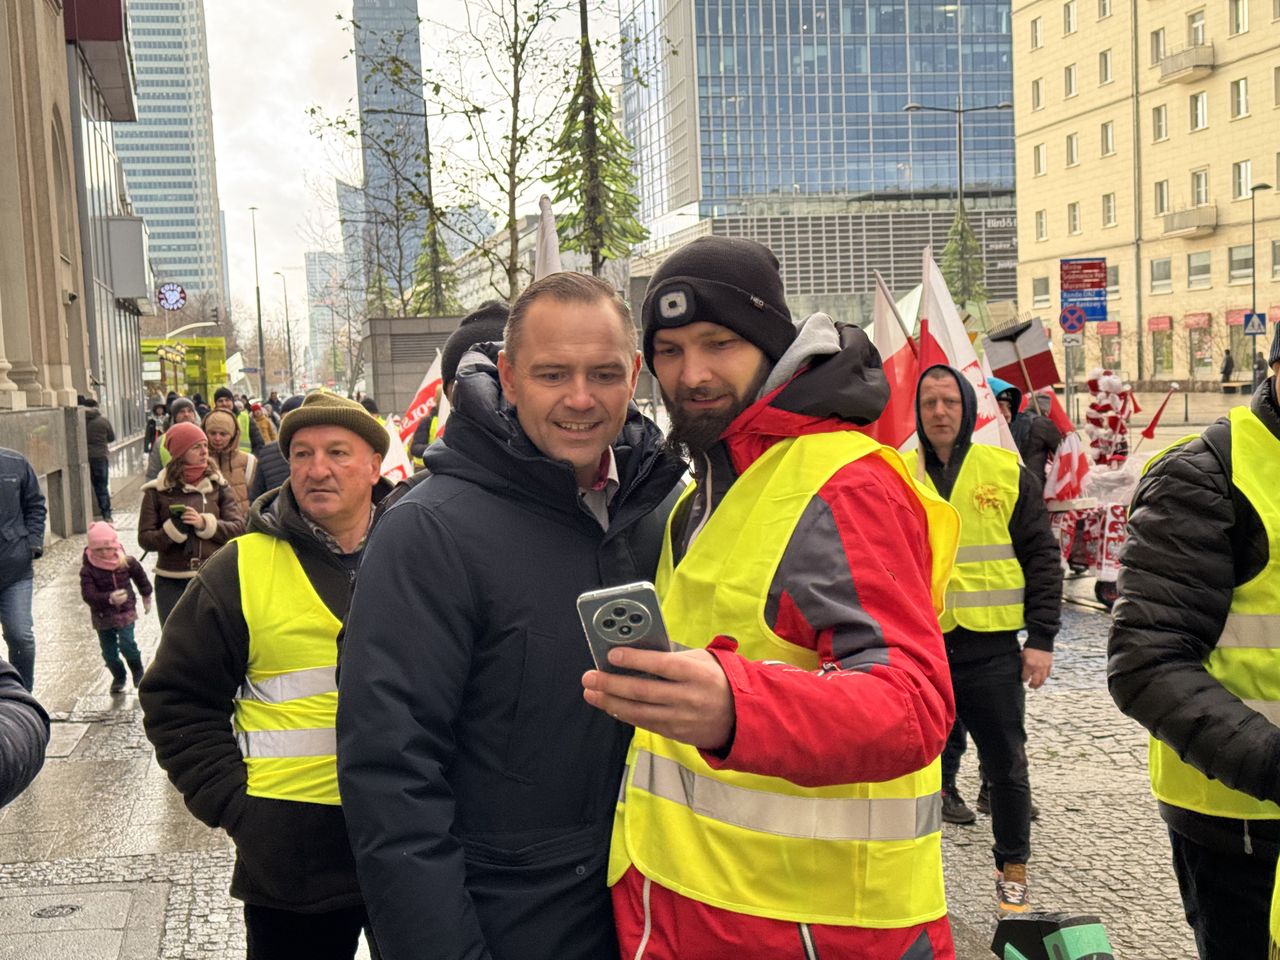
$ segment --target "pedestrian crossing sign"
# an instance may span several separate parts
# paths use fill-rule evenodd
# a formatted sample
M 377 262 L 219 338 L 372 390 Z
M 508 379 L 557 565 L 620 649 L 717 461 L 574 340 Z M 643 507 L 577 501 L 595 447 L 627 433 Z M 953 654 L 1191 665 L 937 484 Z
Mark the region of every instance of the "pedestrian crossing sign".
M 1265 335 L 1266 329 L 1267 315 L 1263 313 L 1255 313 L 1245 313 L 1244 322 L 1244 334 L 1250 336 L 1260 336 Z

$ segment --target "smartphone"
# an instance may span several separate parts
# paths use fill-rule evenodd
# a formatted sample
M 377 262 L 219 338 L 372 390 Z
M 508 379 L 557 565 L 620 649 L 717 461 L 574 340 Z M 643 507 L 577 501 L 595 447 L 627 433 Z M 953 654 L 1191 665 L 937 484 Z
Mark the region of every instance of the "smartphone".
M 641 581 L 584 593 L 578 597 L 577 607 L 597 669 L 615 674 L 655 678 L 652 674 L 613 666 L 608 659 L 608 652 L 616 647 L 623 647 L 668 652 L 672 649 L 653 583 Z
M 172 504 L 169 507 L 169 512 L 172 519 L 176 521 L 181 520 L 186 509 L 186 505 Z

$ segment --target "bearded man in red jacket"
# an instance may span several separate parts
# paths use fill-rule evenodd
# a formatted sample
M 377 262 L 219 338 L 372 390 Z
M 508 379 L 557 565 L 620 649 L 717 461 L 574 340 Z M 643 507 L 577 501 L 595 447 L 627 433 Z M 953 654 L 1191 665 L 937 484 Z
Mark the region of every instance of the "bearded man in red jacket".
M 657 675 L 657 680 L 592 671 L 583 678 L 587 702 L 637 727 L 615 822 L 610 871 L 622 955 L 650 960 L 772 957 L 953 958 L 940 857 L 940 752 L 954 717 L 953 699 L 937 614 L 955 550 L 958 521 L 951 507 L 915 484 L 898 455 L 859 432 L 881 414 L 889 394 L 878 354 L 862 332 L 817 313 L 797 327 L 787 309 L 776 257 L 759 243 L 706 236 L 669 256 L 652 279 L 643 308 L 645 358 L 659 382 L 673 423 L 669 439 L 690 454 L 695 478 L 669 522 L 656 581 L 669 634 L 686 650 L 675 654 L 616 648 L 612 664 Z

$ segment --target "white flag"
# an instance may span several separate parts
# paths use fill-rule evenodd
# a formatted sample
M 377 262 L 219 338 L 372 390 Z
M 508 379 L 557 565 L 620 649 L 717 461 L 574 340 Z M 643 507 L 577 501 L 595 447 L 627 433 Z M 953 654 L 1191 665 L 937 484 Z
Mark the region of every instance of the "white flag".
M 534 278 L 537 281 L 550 274 L 562 271 L 556 226 L 550 198 L 543 194 L 539 199 L 540 215 L 538 226 L 536 244 Z

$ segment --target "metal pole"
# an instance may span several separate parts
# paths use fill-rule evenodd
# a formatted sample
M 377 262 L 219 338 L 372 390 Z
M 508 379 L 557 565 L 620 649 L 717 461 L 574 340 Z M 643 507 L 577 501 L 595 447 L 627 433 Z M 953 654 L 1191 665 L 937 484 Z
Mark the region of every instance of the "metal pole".
M 256 206 L 250 207 L 254 254 L 255 280 L 255 291 L 257 314 L 258 363 L 259 367 L 260 395 L 263 399 L 268 395 L 266 373 L 265 344 L 263 326 L 259 276 L 258 251 L 256 237 Z
M 957 195 L 958 205 L 963 211 L 964 205 L 964 158 L 963 135 L 963 121 L 964 111 L 961 105 L 961 99 L 957 95 L 956 120 L 957 152 Z
M 290 393 L 291 397 L 296 392 L 294 368 L 294 358 L 292 349 L 291 330 L 287 293 L 287 279 L 281 271 L 273 271 L 281 278 L 283 288 L 287 351 L 288 355 L 288 372 Z

